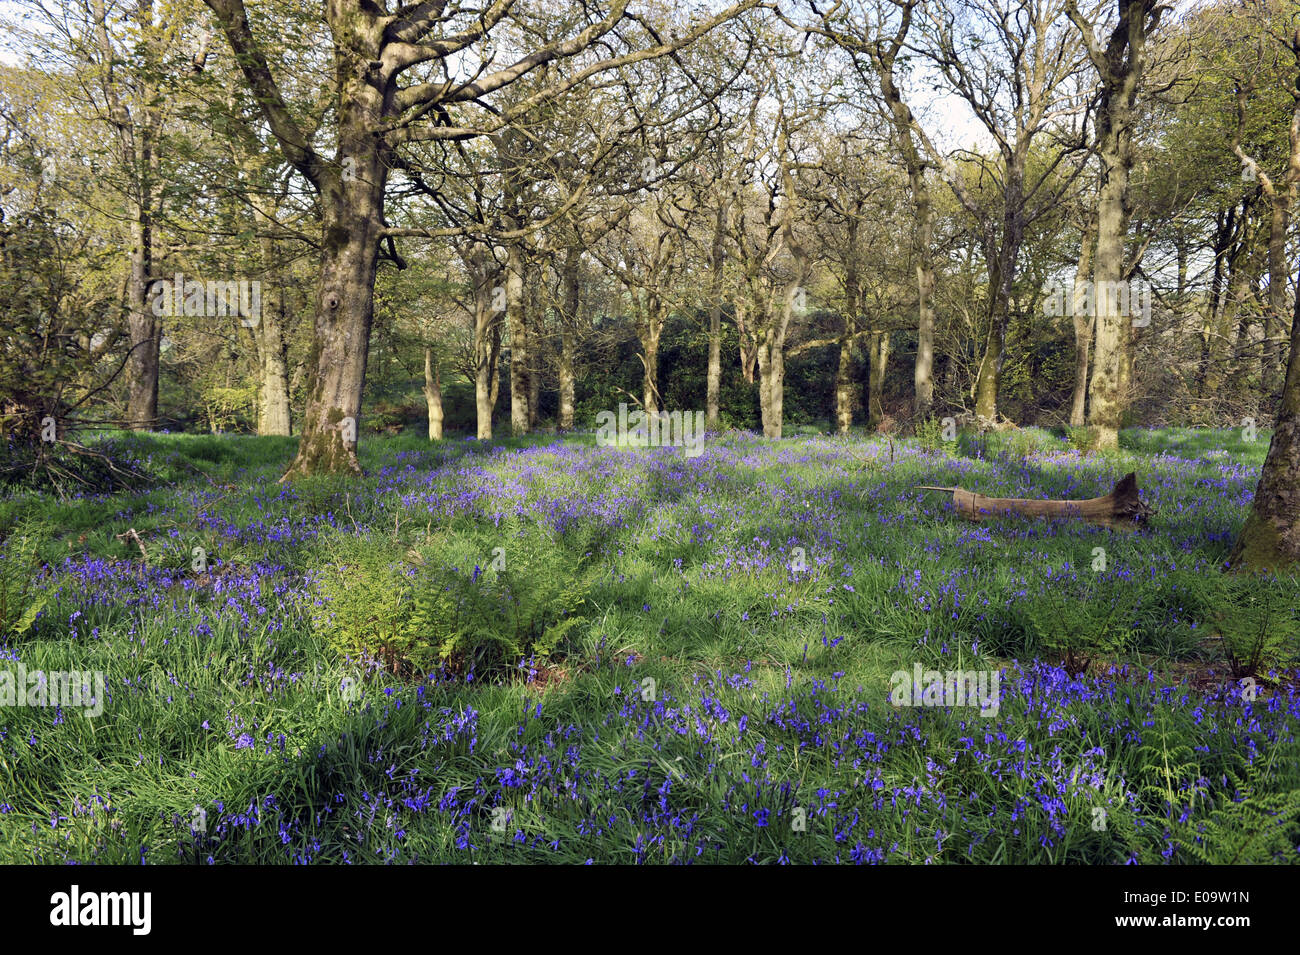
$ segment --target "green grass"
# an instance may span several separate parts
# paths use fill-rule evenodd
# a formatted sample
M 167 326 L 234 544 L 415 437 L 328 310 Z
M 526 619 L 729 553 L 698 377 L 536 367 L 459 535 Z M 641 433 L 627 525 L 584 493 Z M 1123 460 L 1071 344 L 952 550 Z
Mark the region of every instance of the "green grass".
M 363 479 L 276 483 L 293 452 L 293 440 L 228 436 L 130 436 L 131 453 L 158 481 L 147 491 L 68 501 L 21 489 L 0 502 L 8 555 L 20 524 L 49 568 L 37 581 L 48 602 L 33 627 L 4 639 L 5 655 L 31 671 L 103 671 L 109 689 L 101 717 L 26 705 L 0 709 L 0 861 L 202 862 L 751 861 L 1030 862 L 1295 861 L 1300 825 L 1295 579 L 1216 584 L 1268 443 L 1228 431 L 1125 432 L 1118 454 L 1082 456 L 1046 430 L 922 447 L 916 442 L 801 434 L 774 445 L 740 433 L 711 437 L 704 456 L 597 449 L 591 436 L 431 444 L 412 434 L 362 444 Z M 1093 497 L 1130 469 L 1158 512 L 1149 532 L 1126 534 L 1063 522 L 965 524 L 916 484 L 960 485 L 996 496 Z M 890 675 L 913 668 L 1002 670 L 1003 701 L 995 719 L 958 707 L 891 707 Z M 1245 700 L 1224 648 L 1265 630 L 1257 701 Z M 1055 666 L 1070 653 L 1093 661 L 1078 679 Z M 132 527 L 146 544 L 148 560 L 119 536 Z M 204 811 L 206 833 L 193 834 L 195 805 Z

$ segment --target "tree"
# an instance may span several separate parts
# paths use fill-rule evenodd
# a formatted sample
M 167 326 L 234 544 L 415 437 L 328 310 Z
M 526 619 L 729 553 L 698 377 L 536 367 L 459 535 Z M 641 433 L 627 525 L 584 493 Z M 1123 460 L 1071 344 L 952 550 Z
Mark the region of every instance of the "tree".
M 205 0 L 215 15 L 286 159 L 319 193 L 322 209 L 321 253 L 312 361 L 313 371 L 298 454 L 284 477 L 320 472 L 359 472 L 355 449 L 374 304 L 375 270 L 382 243 L 397 257 L 384 215 L 388 182 L 406 144 L 472 139 L 505 130 L 516 118 L 607 71 L 674 52 L 758 2 L 742 0 L 706 18 L 696 18 L 677 39 L 663 40 L 644 16 L 628 11 L 628 0 L 613 0 L 607 8 L 583 7 L 577 24 L 557 18 L 555 34 L 525 49 L 522 31 L 507 66 L 495 69 L 487 41 L 510 18 L 526 17 L 513 0 L 493 0 L 485 7 L 437 2 L 402 4 L 327 0 L 323 12 L 336 67 L 333 79 L 335 157 L 327 158 L 301 129 L 274 76 L 265 46 L 254 34 L 243 0 Z M 550 63 L 598 50 L 609 55 L 587 58 L 580 67 L 503 109 L 492 108 L 490 97 Z M 508 271 L 507 283 L 520 281 L 517 261 Z
M 808 2 L 820 20 L 809 28 L 827 37 L 852 56 L 861 74 L 861 57 L 865 57 L 878 83 L 879 99 L 892 126 L 895 150 L 904 162 L 914 214 L 913 255 L 916 270 L 918 346 L 914 368 L 914 413 L 917 418 L 928 417 L 934 400 L 933 375 L 935 311 L 934 306 L 935 273 L 933 255 L 934 213 L 925 161 L 914 131 L 920 127 L 900 88 L 898 74 L 917 8 L 922 0 L 894 0 L 862 5 L 861 20 L 854 17 L 858 4 L 837 4 L 822 13 L 812 0 Z M 892 34 L 888 32 L 890 6 L 898 12 Z M 846 429 L 842 409 L 839 413 L 841 429 Z M 873 349 L 873 357 L 879 353 L 879 343 Z M 841 366 L 846 362 L 842 349 Z
M 1300 562 L 1300 294 L 1296 295 L 1292 318 L 1289 358 L 1274 431 L 1250 512 L 1227 564 L 1232 568 L 1281 570 L 1284 565 Z M 1296 65 L 1294 84 L 1295 103 L 1290 126 L 1290 147 L 1285 177 L 1288 184 L 1300 180 L 1300 26 L 1295 26 L 1290 39 Z
M 1095 446 L 1101 449 L 1117 449 L 1123 406 L 1122 378 L 1126 332 L 1123 324 L 1131 320 L 1118 295 L 1109 294 L 1125 279 L 1125 244 L 1130 216 L 1129 179 L 1133 161 L 1133 136 L 1135 124 L 1135 104 L 1146 64 L 1148 37 L 1157 30 L 1165 8 L 1155 0 L 1117 0 L 1117 22 L 1103 48 L 1089 19 L 1083 16 L 1074 0 L 1065 0 L 1065 11 L 1082 36 L 1086 52 L 1101 81 L 1096 123 L 1097 151 L 1101 165 L 1097 204 L 1096 260 L 1094 266 L 1094 304 L 1096 311 L 1095 356 L 1089 391 L 1089 420 Z

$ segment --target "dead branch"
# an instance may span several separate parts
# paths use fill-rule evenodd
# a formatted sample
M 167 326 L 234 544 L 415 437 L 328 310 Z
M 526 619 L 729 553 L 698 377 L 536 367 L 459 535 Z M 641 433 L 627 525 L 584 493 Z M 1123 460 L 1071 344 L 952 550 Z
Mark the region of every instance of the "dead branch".
M 1029 518 L 1074 518 L 1119 529 L 1132 529 L 1152 516 L 1154 512 L 1149 506 L 1140 500 L 1135 473 L 1131 472 L 1118 482 L 1109 494 L 1091 499 L 1074 501 L 1001 498 L 992 498 L 958 487 L 915 486 L 916 489 L 952 492 L 954 507 L 963 518 L 976 521 L 1006 514 Z

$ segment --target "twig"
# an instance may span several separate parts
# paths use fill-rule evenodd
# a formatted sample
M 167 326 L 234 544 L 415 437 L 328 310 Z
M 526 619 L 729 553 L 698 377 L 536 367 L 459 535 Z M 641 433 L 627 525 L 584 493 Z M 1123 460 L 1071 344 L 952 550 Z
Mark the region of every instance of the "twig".
M 134 527 L 132 527 L 126 532 L 115 535 L 116 539 L 123 541 L 130 540 L 134 540 L 142 555 L 142 559 L 139 576 L 143 579 L 148 557 L 146 548 Z
M 148 561 L 148 556 L 146 548 L 134 527 L 132 527 L 126 532 L 115 535 L 116 539 L 124 541 L 129 540 L 133 540 L 138 547 L 144 560 Z

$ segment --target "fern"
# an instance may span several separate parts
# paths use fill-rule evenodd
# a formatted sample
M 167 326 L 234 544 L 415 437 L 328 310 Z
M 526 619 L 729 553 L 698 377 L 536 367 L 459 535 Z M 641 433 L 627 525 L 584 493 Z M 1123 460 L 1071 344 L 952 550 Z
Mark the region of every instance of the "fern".
M 585 601 L 585 587 L 578 562 L 551 543 L 512 543 L 506 568 L 481 567 L 468 547 L 449 554 L 446 542 L 440 537 L 408 550 L 404 560 L 396 560 L 392 544 L 381 539 L 362 538 L 335 544 L 336 553 L 320 583 L 324 599 L 315 628 L 345 655 L 381 660 L 392 672 L 428 672 L 442 668 L 481 673 L 505 669 L 526 658 L 544 659 L 559 652 L 569 634 L 587 619 L 578 613 Z
M 1060 657 L 1062 664 L 1072 676 L 1079 676 L 1094 659 L 1114 660 L 1132 648 L 1134 640 L 1134 616 L 1138 599 L 1132 588 L 1121 587 L 1099 592 L 1095 581 L 1091 581 L 1076 593 L 1050 581 L 1041 595 L 1027 601 L 1024 611 L 1042 649 Z
M 1198 861 L 1213 865 L 1261 864 L 1295 860 L 1300 833 L 1300 790 L 1262 795 L 1257 764 L 1251 764 L 1247 769 L 1245 781 L 1235 774 L 1230 774 L 1240 795 L 1240 800 L 1228 800 L 1217 807 L 1197 825 L 1184 824 L 1176 830 L 1172 840 Z
M 30 631 L 49 600 L 49 591 L 37 587 L 42 568 L 39 558 L 40 529 L 29 524 L 12 531 L 0 549 L 0 639 L 11 640 L 24 636 Z

